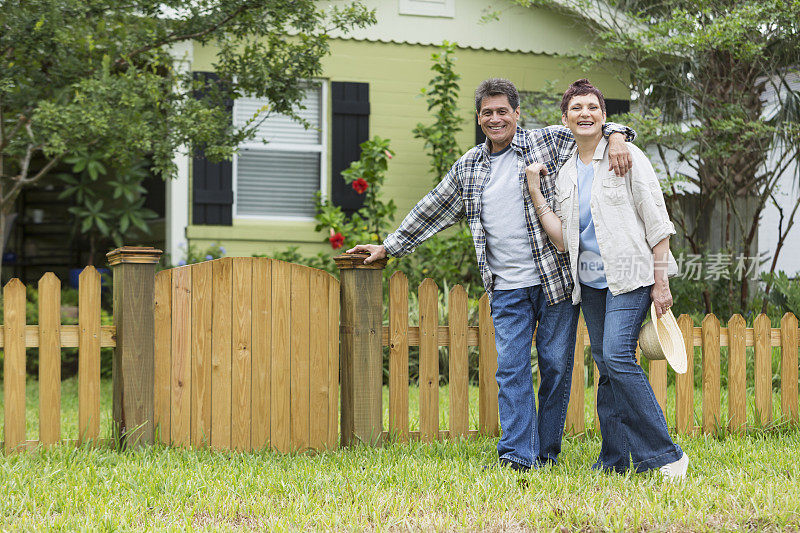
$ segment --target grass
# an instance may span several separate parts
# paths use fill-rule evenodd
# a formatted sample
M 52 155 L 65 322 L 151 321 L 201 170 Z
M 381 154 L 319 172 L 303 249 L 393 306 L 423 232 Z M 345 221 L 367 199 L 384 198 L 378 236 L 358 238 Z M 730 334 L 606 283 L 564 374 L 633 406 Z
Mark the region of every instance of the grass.
M 659 530 L 682 531 L 713 530 L 800 530 L 800 431 L 781 426 L 768 431 L 756 431 L 744 436 L 677 438 L 692 459 L 688 478 L 682 485 L 665 484 L 656 474 L 608 475 L 589 471 L 601 445 L 598 437 L 566 438 L 559 465 L 522 475 L 501 468 L 482 468 L 496 462 L 495 439 L 407 445 L 391 444 L 381 448 L 361 447 L 320 454 L 280 455 L 268 452 L 247 454 L 155 447 L 139 451 L 118 452 L 108 448 L 62 447 L 0 457 L 0 530 L 84 529 L 93 530 L 189 529 L 210 530 L 360 530 L 365 529 L 466 530 Z M 63 430 L 66 438 L 77 425 L 77 389 L 73 379 L 63 382 Z M 110 383 L 102 382 L 104 437 L 109 435 Z M 477 426 L 477 392 L 471 389 L 471 426 Z M 28 389 L 29 407 L 37 406 L 34 383 Z M 446 390 L 440 391 L 440 411 L 446 420 Z M 28 437 L 37 423 L 29 408 Z M 418 397 L 414 388 L 409 396 L 413 414 Z

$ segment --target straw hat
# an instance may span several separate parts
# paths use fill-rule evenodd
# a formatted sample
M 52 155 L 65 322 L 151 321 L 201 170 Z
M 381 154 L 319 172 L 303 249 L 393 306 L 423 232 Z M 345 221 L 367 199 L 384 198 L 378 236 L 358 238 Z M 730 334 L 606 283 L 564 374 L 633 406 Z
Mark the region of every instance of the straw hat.
M 652 320 L 645 323 L 640 330 L 639 343 L 642 354 L 650 360 L 666 360 L 676 373 L 682 374 L 687 371 L 687 356 L 683 337 L 672 311 L 669 309 L 657 320 L 654 304 L 651 304 L 651 316 Z

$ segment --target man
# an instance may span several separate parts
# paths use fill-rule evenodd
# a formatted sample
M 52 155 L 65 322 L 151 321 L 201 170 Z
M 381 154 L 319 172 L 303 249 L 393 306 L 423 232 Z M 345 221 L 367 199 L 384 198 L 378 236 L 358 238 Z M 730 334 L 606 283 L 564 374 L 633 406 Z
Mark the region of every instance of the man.
M 366 264 L 389 254 L 398 257 L 410 253 L 426 239 L 466 217 L 473 236 L 477 259 L 486 291 L 490 295 L 498 356 L 499 411 L 502 434 L 498 446 L 499 464 L 523 471 L 550 462 L 555 463 L 560 449 L 569 396 L 578 311 L 571 301 L 572 282 L 567 255 L 557 251 L 540 225 L 534 207 L 529 193 L 524 168 L 534 162 L 546 164 L 549 173 L 542 181 L 543 194 L 551 205 L 555 171 L 571 156 L 575 143 L 571 132 L 562 125 L 527 131 L 517 126 L 520 113 L 518 91 L 510 81 L 493 77 L 481 83 L 475 93 L 477 119 L 487 139 L 485 143 L 472 148 L 457 161 L 437 187 L 426 195 L 409 213 L 395 232 L 387 236 L 382 245 L 358 245 L 347 252 L 369 252 Z M 625 139 L 633 140 L 633 130 L 614 124 L 606 124 L 603 135 L 609 138 L 611 166 L 618 175 L 624 175 L 632 165 Z M 541 380 L 538 418 L 533 393 L 530 351 L 533 333 L 538 322 L 536 342 Z

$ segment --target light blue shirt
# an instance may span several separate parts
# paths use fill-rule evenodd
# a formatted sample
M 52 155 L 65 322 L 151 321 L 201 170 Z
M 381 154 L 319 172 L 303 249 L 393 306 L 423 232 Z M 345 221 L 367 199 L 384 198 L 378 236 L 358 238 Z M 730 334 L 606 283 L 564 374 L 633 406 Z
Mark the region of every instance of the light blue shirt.
M 592 163 L 585 165 L 578 156 L 577 161 L 579 217 L 579 250 L 578 275 L 580 283 L 596 289 L 602 289 L 608 287 L 591 211 L 591 193 L 594 176 L 594 168 Z

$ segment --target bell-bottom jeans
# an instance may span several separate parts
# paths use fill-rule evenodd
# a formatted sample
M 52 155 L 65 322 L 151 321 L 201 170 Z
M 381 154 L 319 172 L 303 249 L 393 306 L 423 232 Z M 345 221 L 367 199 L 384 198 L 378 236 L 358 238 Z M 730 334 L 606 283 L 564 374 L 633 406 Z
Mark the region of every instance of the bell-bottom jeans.
M 497 380 L 500 421 L 502 432 L 498 445 L 499 458 L 530 467 L 549 462 L 555 463 L 560 450 L 570 392 L 576 330 L 579 308 L 566 301 L 547 306 L 542 286 L 494 291 L 491 305 L 498 358 Z M 537 324 L 536 343 L 541 381 L 538 393 L 539 407 L 537 411 L 533 388 L 531 361 L 531 347 L 534 329 Z
M 591 342 L 591 351 L 599 372 L 599 382 L 597 392 L 597 412 L 600 424 L 602 439 L 601 451 L 593 468 L 623 472 L 632 467 L 638 472 L 655 469 L 679 459 L 684 452 L 669 436 L 664 415 L 645 375 L 634 356 L 641 326 L 651 303 L 651 285 L 615 296 L 607 289 L 597 289 L 581 284 L 581 306 Z

